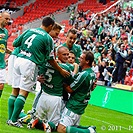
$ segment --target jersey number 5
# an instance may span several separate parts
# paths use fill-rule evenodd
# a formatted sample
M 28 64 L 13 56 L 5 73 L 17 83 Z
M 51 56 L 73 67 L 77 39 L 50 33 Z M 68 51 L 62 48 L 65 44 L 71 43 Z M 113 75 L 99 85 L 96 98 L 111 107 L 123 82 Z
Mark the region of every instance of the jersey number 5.
M 54 73 L 54 70 L 48 69 L 47 68 L 47 72 L 44 74 L 48 76 L 48 79 L 45 81 L 50 82 L 52 79 L 52 73 Z

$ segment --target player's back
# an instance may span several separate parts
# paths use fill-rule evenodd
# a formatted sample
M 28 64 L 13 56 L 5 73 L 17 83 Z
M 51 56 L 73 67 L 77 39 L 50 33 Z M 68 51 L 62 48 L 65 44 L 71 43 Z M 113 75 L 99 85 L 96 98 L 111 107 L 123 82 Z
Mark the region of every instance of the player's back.
M 50 53 L 53 49 L 53 41 L 49 34 L 44 30 L 41 28 L 37 28 L 35 29 L 31 29 L 26 32 L 21 36 L 20 36 L 18 40 L 22 41 L 21 42 L 21 50 L 19 54 L 17 55 L 20 57 L 28 59 L 39 65 L 43 63 L 45 59 L 49 58 Z

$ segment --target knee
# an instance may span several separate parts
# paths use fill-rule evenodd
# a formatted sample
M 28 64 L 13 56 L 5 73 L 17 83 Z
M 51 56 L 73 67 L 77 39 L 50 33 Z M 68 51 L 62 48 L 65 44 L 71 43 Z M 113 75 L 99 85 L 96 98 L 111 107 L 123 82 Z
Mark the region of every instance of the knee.
M 60 124 L 59 124 L 57 128 L 57 132 L 60 133 L 66 133 L 66 127 Z
M 3 90 L 4 86 L 4 83 L 0 83 L 0 90 Z

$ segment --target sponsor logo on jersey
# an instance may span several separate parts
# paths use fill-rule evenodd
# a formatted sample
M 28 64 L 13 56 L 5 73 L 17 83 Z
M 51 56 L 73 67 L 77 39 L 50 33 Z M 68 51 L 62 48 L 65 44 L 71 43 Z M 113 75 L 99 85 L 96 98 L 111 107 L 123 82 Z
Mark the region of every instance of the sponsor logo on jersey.
M 0 53 L 5 53 L 6 49 L 4 44 L 0 44 Z

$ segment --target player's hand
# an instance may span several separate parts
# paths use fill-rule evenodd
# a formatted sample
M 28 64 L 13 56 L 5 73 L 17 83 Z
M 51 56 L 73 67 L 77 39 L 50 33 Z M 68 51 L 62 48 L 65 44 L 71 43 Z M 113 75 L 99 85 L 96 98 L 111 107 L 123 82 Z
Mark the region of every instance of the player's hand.
M 76 63 L 73 63 L 74 67 L 76 67 L 76 68 L 80 66 Z
M 37 76 L 37 81 L 41 82 L 39 83 L 44 83 L 45 82 L 45 78 L 43 74 L 41 74 L 38 78 Z
M 97 79 L 96 79 L 93 84 L 92 89 L 92 91 L 96 88 L 97 84 Z
M 61 63 L 61 61 L 57 59 L 56 60 L 57 63 Z
M 64 69 L 63 68 L 61 72 L 60 72 L 63 77 L 69 77 L 70 75 L 70 73 Z

